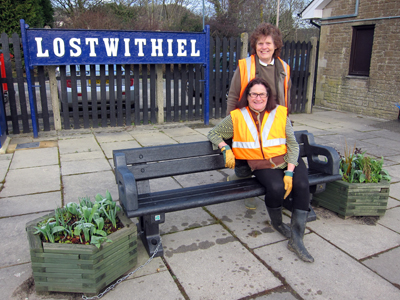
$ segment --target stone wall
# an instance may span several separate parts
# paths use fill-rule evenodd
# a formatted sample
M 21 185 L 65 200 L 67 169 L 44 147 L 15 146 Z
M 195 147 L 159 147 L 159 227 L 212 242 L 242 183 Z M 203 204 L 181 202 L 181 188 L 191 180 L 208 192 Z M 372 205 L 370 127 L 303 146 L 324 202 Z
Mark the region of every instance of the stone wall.
M 318 65 L 316 96 L 316 105 L 341 110 L 387 119 L 397 119 L 399 111 L 395 104 L 400 102 L 400 0 L 360 0 L 358 17 L 322 21 Z M 348 75 L 352 37 L 353 26 L 366 25 L 375 24 L 373 45 L 369 77 Z M 336 0 L 329 3 L 324 10 L 324 17 L 336 16 L 354 13 L 356 0 Z M 398 18 L 380 19 L 384 17 L 397 17 Z M 375 20 L 365 20 L 365 19 L 378 18 Z

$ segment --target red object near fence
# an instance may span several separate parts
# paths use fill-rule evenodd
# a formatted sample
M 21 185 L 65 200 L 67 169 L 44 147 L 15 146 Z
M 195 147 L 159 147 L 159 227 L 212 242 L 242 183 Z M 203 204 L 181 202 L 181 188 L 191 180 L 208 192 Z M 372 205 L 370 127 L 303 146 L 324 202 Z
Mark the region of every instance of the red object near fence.
M 6 78 L 6 73 L 4 61 L 4 56 L 0 49 L 0 68 L 1 78 Z M 3 92 L 4 94 L 8 94 L 8 88 L 6 83 L 3 83 Z M 10 59 L 14 57 L 13 56 L 12 54 L 8 54 L 10 55 Z

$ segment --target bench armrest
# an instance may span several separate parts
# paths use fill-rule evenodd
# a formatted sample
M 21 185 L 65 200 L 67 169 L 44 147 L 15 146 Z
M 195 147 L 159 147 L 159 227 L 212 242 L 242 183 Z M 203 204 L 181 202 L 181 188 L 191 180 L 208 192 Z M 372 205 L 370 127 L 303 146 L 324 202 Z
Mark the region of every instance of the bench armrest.
M 120 202 L 126 212 L 136 210 L 138 209 L 138 194 L 136 181 L 134 176 L 131 171 L 127 167 L 126 162 L 126 158 L 124 153 L 114 153 L 115 176 L 118 187 L 118 191 L 119 197 Z
M 302 136 L 302 141 L 304 144 L 304 148 L 307 156 L 308 164 L 309 169 L 328 174 L 333 175 L 339 174 L 340 157 L 336 150 L 332 147 L 319 145 L 315 143 L 313 133 L 303 133 Z

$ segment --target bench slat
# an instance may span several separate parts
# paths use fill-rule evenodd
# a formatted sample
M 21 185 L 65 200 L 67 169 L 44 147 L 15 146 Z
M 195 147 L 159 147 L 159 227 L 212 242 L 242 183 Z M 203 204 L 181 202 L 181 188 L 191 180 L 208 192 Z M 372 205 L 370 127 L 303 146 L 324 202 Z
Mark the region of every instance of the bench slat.
M 199 186 L 153 193 L 139 195 L 139 208 L 135 211 L 128 211 L 127 216 L 131 218 L 133 217 L 150 214 L 171 212 L 186 209 L 221 203 L 258 196 L 265 194 L 265 189 L 258 181 L 253 178 L 249 179 L 227 182 L 222 182 Z
M 160 161 L 194 157 L 206 155 L 220 154 L 220 149 L 213 150 L 210 142 L 206 141 L 198 142 L 180 144 L 166 145 L 149 147 L 128 149 L 117 150 L 113 150 L 113 153 L 124 153 L 126 157 L 126 162 L 128 165 L 133 164 L 139 164 L 151 162 L 156 162 Z
M 133 173 L 137 181 L 171 176 L 178 175 L 201 172 L 225 168 L 224 163 L 223 154 L 213 154 L 213 155 L 180 159 L 170 160 L 157 162 L 153 163 L 143 164 L 137 164 L 128 166 L 129 171 Z

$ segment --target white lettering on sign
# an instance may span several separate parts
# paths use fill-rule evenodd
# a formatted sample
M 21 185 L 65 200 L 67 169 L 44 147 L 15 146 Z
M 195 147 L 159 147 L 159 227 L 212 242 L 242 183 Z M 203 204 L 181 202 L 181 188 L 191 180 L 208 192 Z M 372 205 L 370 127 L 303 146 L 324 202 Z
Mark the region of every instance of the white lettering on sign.
M 75 52 L 72 50 L 70 50 L 70 56 L 73 57 L 79 57 L 82 53 L 82 51 L 79 45 L 81 44 L 81 40 L 77 38 L 71 38 L 69 42 L 69 43 L 72 48 L 76 50 L 76 52 Z
M 86 45 L 89 45 L 90 47 L 90 51 L 89 56 L 92 57 L 96 57 L 95 46 L 95 44 L 98 45 L 98 38 L 86 38 L 85 41 Z
M 125 48 L 125 52 L 124 56 L 131 56 L 129 47 L 130 39 L 128 38 L 124 38 Z
M 117 56 L 118 48 L 119 38 L 103 38 L 104 43 L 105 45 L 107 56 L 112 56 L 116 57 Z
M 173 56 L 172 47 L 173 39 L 167 39 L 168 47 L 168 52 L 167 56 L 171 57 Z
M 196 40 L 193 40 L 192 38 L 191 43 L 191 51 L 192 49 L 191 56 L 194 57 L 198 57 L 200 56 L 200 52 L 198 49 L 197 51 L 195 50 L 196 46 Z
M 67 53 L 71 57 L 80 57 L 84 53 L 90 57 L 103 56 L 104 50 L 107 57 L 118 57 L 119 42 L 120 38 L 102 38 L 104 46 L 99 45 L 99 38 L 91 38 L 87 37 L 84 42 L 79 38 L 71 38 L 68 40 L 58 37 L 54 38 L 52 42 L 53 49 L 45 49 L 43 46 L 43 37 L 35 37 L 37 49 L 36 57 L 48 58 L 50 55 L 54 55 L 58 57 L 63 57 Z M 189 55 L 192 57 L 200 57 L 201 51 L 196 48 L 197 39 L 165 39 L 166 43 L 166 47 L 163 48 L 164 43 L 164 39 L 150 39 L 150 43 L 148 45 L 148 40 L 144 38 L 135 38 L 132 46 L 130 38 L 123 38 L 123 55 L 126 57 L 130 57 L 135 54 L 138 57 L 144 57 L 145 53 L 153 57 L 162 57 L 166 54 L 162 51 L 167 51 L 166 56 L 171 57 L 175 56 L 180 57 L 185 57 Z M 69 47 L 66 49 L 66 42 Z
M 42 44 L 42 40 L 44 39 L 37 37 L 35 39 L 37 46 L 37 57 L 49 57 L 49 51 L 47 50 L 44 52 L 43 53 Z
M 60 57 L 64 56 L 65 52 L 65 46 L 64 41 L 60 38 L 55 38 L 53 42 L 53 50 L 55 55 L 59 57 Z
M 143 47 L 143 45 L 146 45 L 146 39 L 135 39 L 135 45 L 138 45 L 139 47 L 138 57 L 139 56 L 144 56 Z
M 158 56 L 163 56 L 162 48 L 162 44 L 163 40 L 161 39 L 151 39 L 152 47 L 152 51 L 151 56 L 157 56 L 156 52 L 158 49 Z M 156 46 L 156 42 L 158 43 Z
M 178 51 L 177 56 L 187 56 L 187 51 L 185 49 L 186 43 L 187 45 L 187 40 L 185 39 L 177 39 L 178 47 Z

